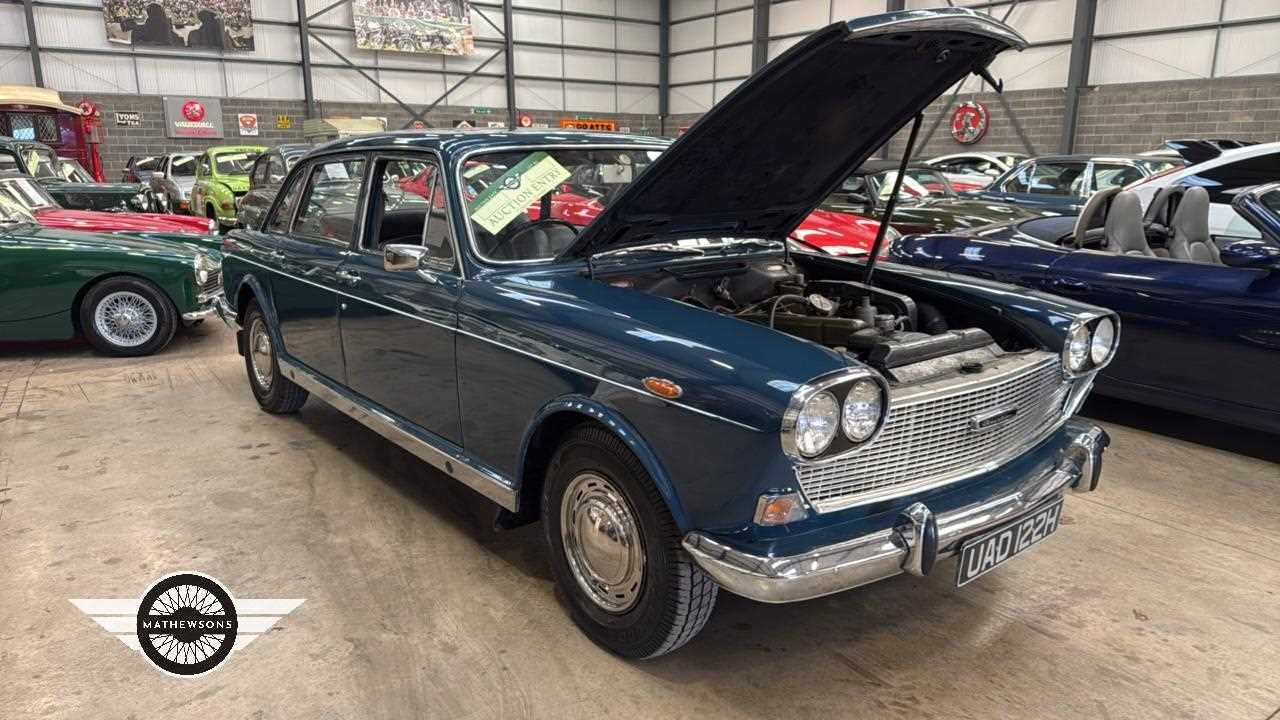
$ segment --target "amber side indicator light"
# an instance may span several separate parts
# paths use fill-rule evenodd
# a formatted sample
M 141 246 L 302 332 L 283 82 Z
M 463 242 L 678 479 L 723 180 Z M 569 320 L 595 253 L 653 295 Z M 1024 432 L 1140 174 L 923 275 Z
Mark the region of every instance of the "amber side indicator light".
M 664 378 L 648 377 L 642 380 L 643 386 L 649 391 L 657 396 L 669 399 L 679 398 L 683 392 L 681 387 L 672 381 Z

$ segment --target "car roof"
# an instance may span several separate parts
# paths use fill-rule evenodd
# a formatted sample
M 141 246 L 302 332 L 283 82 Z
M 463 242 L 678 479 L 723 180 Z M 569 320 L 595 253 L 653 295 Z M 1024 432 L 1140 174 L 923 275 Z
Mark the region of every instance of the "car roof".
M 1027 153 L 1018 151 L 1004 150 L 996 150 L 992 151 L 965 151 L 945 154 L 931 158 L 928 162 L 957 158 L 970 157 L 975 157 L 987 159 L 997 159 L 1001 156 L 1013 156 L 1019 158 L 1025 158 L 1029 157 Z
M 1028 159 L 1037 162 L 1104 162 L 1108 161 L 1133 163 L 1140 162 L 1149 162 L 1154 159 L 1149 156 L 1117 154 L 1096 155 L 1092 154 L 1066 154 L 1064 155 L 1048 155 L 1036 156 Z
M 0 147 L 13 147 L 32 146 L 52 151 L 52 148 L 46 144 L 33 140 L 21 140 L 6 136 L 0 136 Z
M 901 164 L 900 161 L 875 159 L 866 161 L 859 166 L 854 172 L 854 174 L 872 174 L 882 172 L 888 170 L 897 170 Z M 907 168 L 910 170 L 922 170 L 937 173 L 938 169 L 921 162 L 909 162 Z
M 672 141 L 666 138 L 616 133 L 558 130 L 430 129 L 368 134 L 334 140 L 315 148 L 316 153 L 411 147 L 437 151 L 443 153 L 458 153 L 488 148 L 531 147 L 554 145 L 577 146 L 630 146 L 639 145 L 665 149 Z

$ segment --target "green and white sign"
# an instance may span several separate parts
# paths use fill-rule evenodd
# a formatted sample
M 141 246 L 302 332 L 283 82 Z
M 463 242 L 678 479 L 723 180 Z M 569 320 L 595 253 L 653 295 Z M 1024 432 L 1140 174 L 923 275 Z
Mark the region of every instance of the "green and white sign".
M 471 219 L 491 234 L 497 234 L 517 217 L 524 213 L 531 204 L 553 190 L 572 174 L 548 154 L 540 151 L 530 155 L 511 168 L 476 197 L 467 207 Z

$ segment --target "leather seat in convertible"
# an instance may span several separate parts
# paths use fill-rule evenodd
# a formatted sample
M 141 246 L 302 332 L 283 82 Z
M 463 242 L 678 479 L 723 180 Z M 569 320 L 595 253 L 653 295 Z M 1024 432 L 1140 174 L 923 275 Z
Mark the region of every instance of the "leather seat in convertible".
M 1171 258 L 1210 264 L 1223 264 L 1220 255 L 1219 250 L 1209 234 L 1208 221 L 1210 200 L 1207 191 L 1201 187 L 1191 187 L 1186 189 L 1176 209 L 1171 224 L 1171 234 L 1167 246 Z
M 1104 233 L 1107 240 L 1107 250 L 1116 254 L 1156 257 L 1156 253 L 1149 247 L 1143 224 L 1143 213 L 1140 200 L 1135 193 L 1128 191 L 1118 191 L 1111 202 L 1111 206 L 1106 216 Z

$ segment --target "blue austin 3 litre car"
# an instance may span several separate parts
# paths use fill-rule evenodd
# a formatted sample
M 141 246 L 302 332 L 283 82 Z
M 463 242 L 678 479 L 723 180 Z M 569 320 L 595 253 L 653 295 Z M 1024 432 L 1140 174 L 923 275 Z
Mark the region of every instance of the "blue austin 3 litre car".
M 297 163 L 261 222 L 224 238 L 225 315 L 235 323 L 252 393 L 266 412 L 296 412 L 311 395 L 323 399 L 493 501 L 499 527 L 542 520 L 554 575 L 579 626 L 600 645 L 627 657 L 652 657 L 680 647 L 705 625 L 720 588 L 765 602 L 802 601 L 897 575 L 936 573 L 940 559 L 959 555 L 955 583 L 965 584 L 1058 529 L 1064 491 L 1097 486 L 1106 433 L 1073 415 L 1115 349 L 1116 321 L 1108 311 L 1039 293 L 907 267 L 880 267 L 872 284 L 860 260 L 789 253 L 783 240 L 855 167 L 942 92 L 1023 39 L 986 15 L 950 10 L 906 12 L 831 25 L 798 44 L 742 85 L 675 143 L 614 134 L 430 131 L 363 136 L 322 146 Z M 600 207 L 585 228 L 564 218 L 586 202 Z

